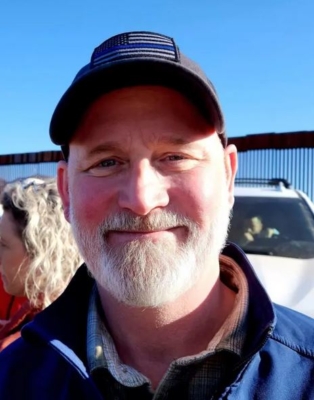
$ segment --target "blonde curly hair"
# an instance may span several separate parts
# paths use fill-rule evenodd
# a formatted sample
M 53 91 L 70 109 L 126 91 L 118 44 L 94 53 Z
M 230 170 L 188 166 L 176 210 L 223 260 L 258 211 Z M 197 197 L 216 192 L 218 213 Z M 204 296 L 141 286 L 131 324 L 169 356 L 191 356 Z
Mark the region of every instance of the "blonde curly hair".
M 33 307 L 39 309 L 44 309 L 62 293 L 82 261 L 71 231 L 70 224 L 64 219 L 62 203 L 58 193 L 55 179 L 46 177 L 31 177 L 24 179 L 20 179 L 7 184 L 1 198 L 3 209 L 10 212 L 16 225 L 17 232 L 24 244 L 30 260 L 30 264 L 25 276 L 25 294 Z

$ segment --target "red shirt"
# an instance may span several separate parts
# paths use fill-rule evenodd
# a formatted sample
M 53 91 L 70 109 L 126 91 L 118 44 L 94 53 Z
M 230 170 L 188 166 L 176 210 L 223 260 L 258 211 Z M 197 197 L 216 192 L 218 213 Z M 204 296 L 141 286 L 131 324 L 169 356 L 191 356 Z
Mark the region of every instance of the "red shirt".
M 3 287 L 2 279 L 0 277 L 0 320 L 7 320 L 11 318 L 20 308 L 22 304 L 26 301 L 26 297 L 17 297 L 10 295 L 6 293 Z

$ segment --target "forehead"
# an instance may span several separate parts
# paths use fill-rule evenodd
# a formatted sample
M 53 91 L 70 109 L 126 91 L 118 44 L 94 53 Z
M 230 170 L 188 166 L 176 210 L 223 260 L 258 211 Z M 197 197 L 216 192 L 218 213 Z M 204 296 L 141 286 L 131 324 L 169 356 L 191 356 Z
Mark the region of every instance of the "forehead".
M 103 95 L 92 104 L 83 117 L 70 143 L 89 142 L 94 131 L 101 132 L 104 138 L 117 138 L 117 134 L 123 132 L 124 134 L 145 131 L 145 135 L 150 132 L 152 138 L 159 135 L 167 136 L 172 135 L 177 137 L 184 136 L 184 140 L 189 140 L 188 135 L 207 135 L 213 133 L 214 129 L 207 122 L 195 106 L 185 97 L 177 91 L 167 88 L 156 86 L 139 86 L 116 90 L 110 93 Z
M 251 220 L 253 223 L 260 223 L 261 221 L 262 220 L 258 217 L 252 217 Z

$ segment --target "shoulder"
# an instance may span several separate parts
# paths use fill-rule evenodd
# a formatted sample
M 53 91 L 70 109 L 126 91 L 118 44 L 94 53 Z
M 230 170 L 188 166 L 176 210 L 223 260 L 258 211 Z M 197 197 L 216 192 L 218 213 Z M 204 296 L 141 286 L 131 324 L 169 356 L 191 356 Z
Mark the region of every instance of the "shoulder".
M 10 333 L 2 339 L 0 341 L 0 351 L 4 350 L 7 347 L 21 336 L 20 329 L 19 331 L 12 333 Z
M 36 351 L 31 351 L 30 347 L 23 339 L 19 338 L 13 343 L 2 351 L 0 354 L 0 398 L 5 400 L 13 398 L 19 398 L 24 399 L 22 391 L 22 386 L 27 392 L 29 389 L 29 385 L 31 381 L 36 384 L 37 383 L 29 379 L 30 366 L 36 364 L 37 360 Z M 37 371 L 40 371 L 39 364 L 38 365 Z
M 239 374 L 236 380 L 230 389 L 235 395 L 231 398 L 248 399 L 269 399 L 284 400 L 307 399 L 314 399 L 314 387 L 313 383 L 314 369 L 314 323 L 312 319 L 299 313 L 284 307 L 273 305 L 276 316 L 276 320 L 274 329 L 258 352 L 252 357 Z
M 30 399 L 35 400 L 52 400 L 64 398 L 72 398 L 87 399 L 100 398 L 92 394 L 97 391 L 88 375 L 82 376 L 82 373 L 63 357 L 59 354 L 49 345 L 44 345 L 40 343 L 25 341 L 22 337 L 0 353 L 0 400 L 10 400 L 15 399 L 26 400 Z
M 22 338 L 19 338 L 10 345 L 3 350 L 0 354 L 0 382 L 6 379 L 10 379 L 10 376 L 18 374 L 20 376 L 20 372 L 24 370 L 24 374 L 27 375 L 27 366 L 32 365 L 33 367 L 37 364 L 40 365 L 43 356 L 47 355 L 47 351 L 44 351 L 44 347 L 29 343 Z M 22 364 L 25 368 L 20 368 Z
M 271 339 L 302 356 L 314 359 L 314 319 L 311 318 L 305 315 L 280 305 L 274 304 L 277 321 L 276 322 L 275 328 L 270 337 Z

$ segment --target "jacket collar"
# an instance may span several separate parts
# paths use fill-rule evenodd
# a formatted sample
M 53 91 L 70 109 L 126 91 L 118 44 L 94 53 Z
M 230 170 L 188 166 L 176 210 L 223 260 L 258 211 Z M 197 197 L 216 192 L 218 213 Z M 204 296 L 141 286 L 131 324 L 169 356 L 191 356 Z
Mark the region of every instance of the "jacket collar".
M 268 295 L 259 280 L 253 268 L 244 252 L 236 245 L 232 243 L 228 243 L 224 249 L 223 254 L 233 259 L 242 269 L 248 282 L 249 294 L 249 308 L 248 312 L 249 316 L 249 331 L 247 334 L 246 352 L 250 353 L 253 349 L 257 347 L 264 341 L 266 336 L 274 329 L 276 322 L 276 317 L 273 305 Z

